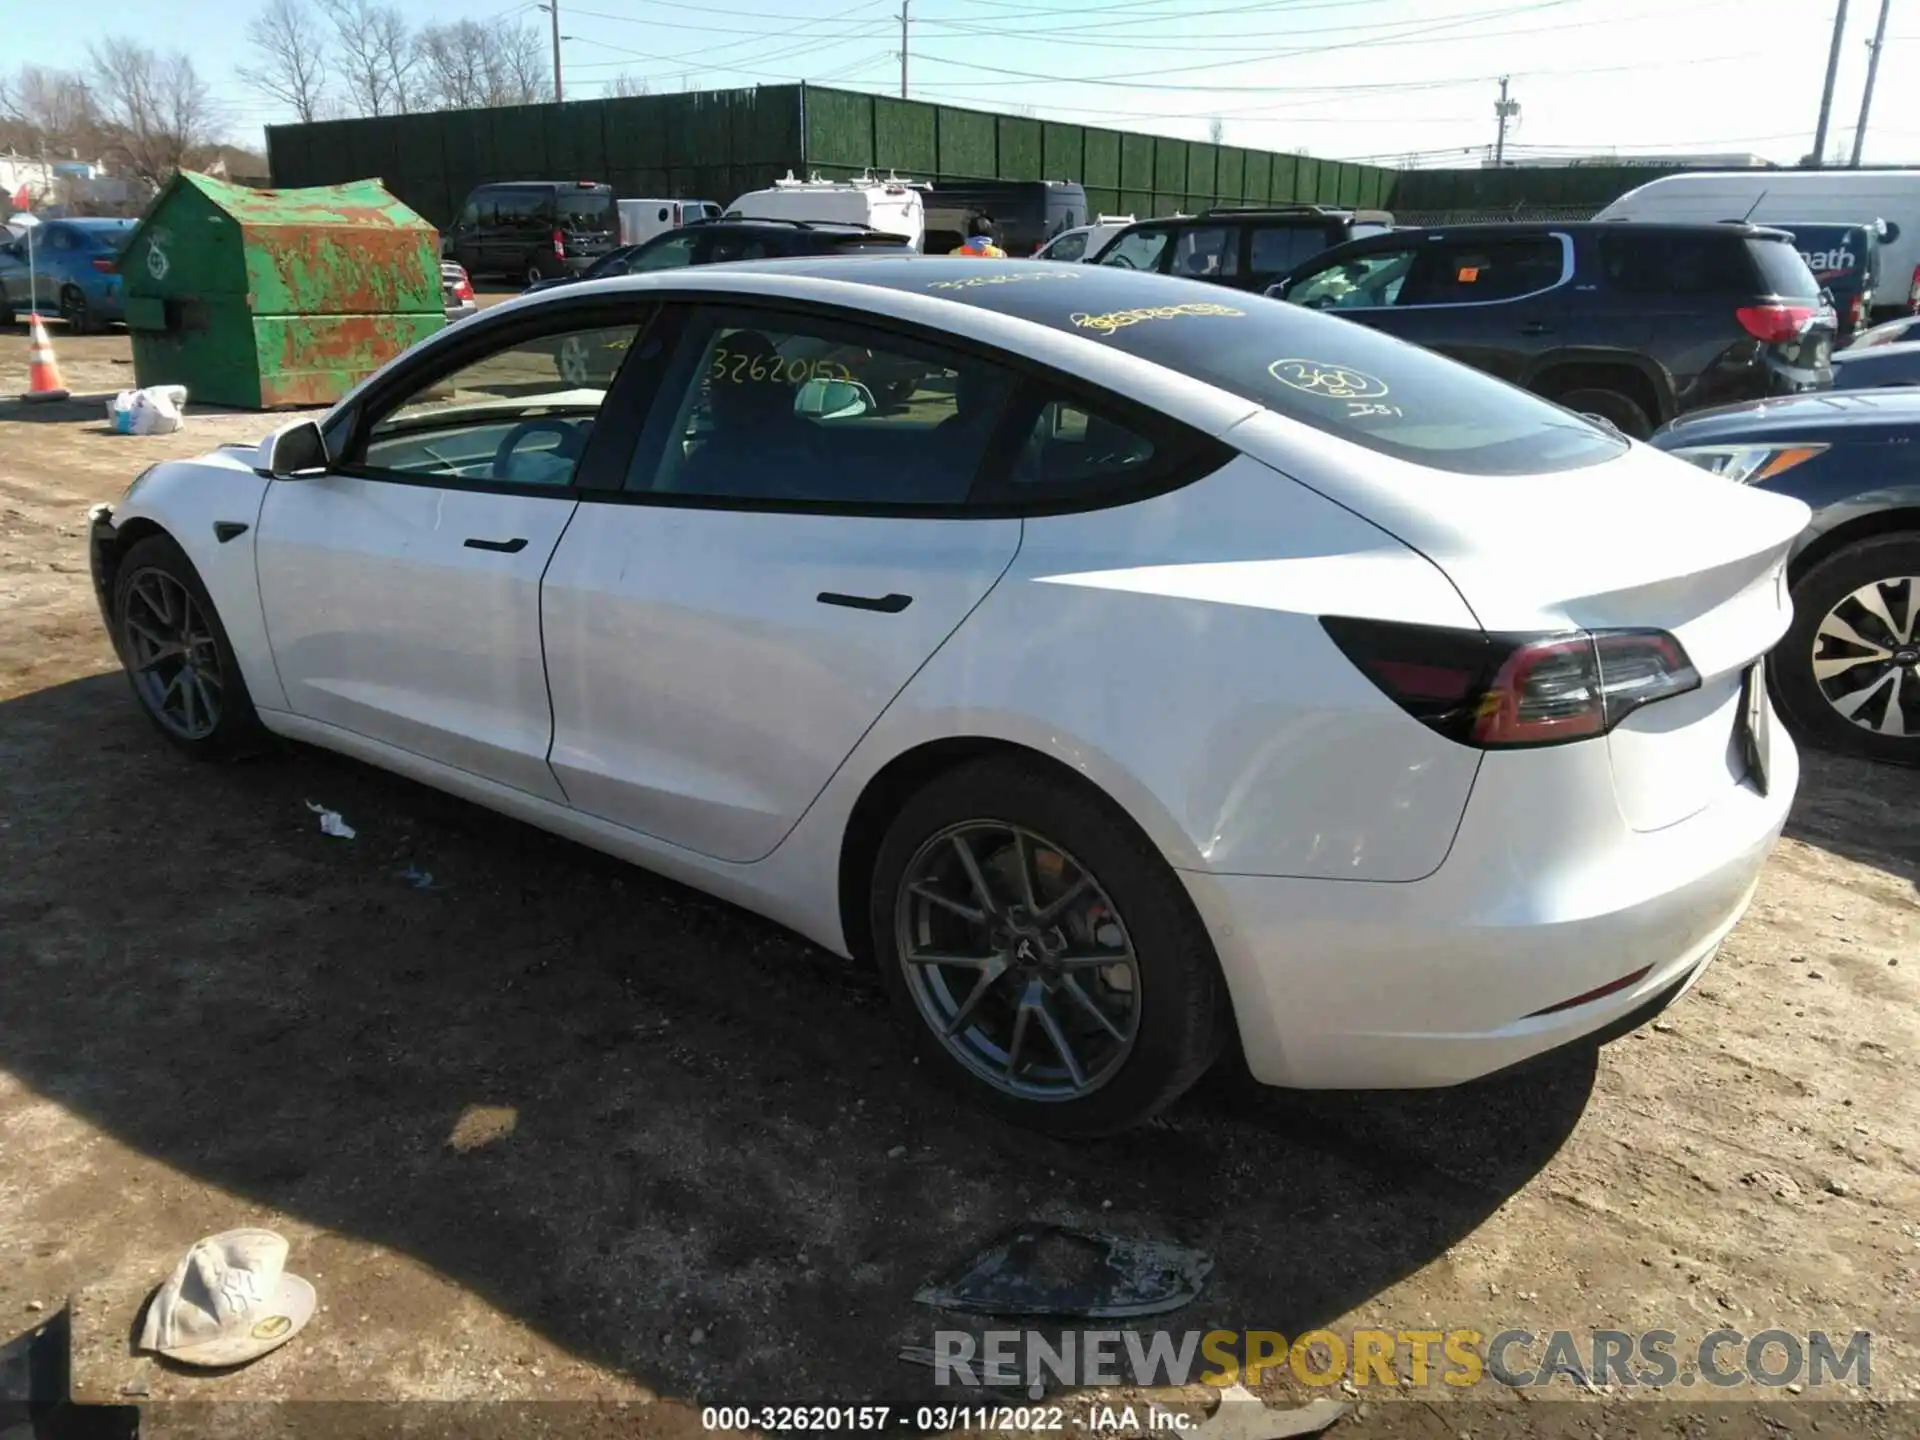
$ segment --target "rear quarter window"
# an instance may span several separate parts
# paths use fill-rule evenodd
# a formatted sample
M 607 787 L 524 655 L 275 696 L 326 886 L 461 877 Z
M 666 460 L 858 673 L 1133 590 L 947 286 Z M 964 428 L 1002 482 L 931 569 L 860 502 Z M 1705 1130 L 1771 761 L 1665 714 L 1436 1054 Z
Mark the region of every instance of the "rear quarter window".
M 1433 468 L 1468 474 L 1515 475 L 1563 471 L 1603 463 L 1625 453 L 1628 445 L 1614 433 L 1518 388 L 1349 320 L 1200 283 L 1097 266 L 1050 267 L 979 272 L 964 279 L 931 281 L 954 299 L 1034 321 L 1196 378 L 1367 450 Z
M 1766 293 L 1788 298 L 1818 298 L 1820 287 L 1807 263 L 1791 243 L 1785 240 L 1751 239 L 1745 242 Z

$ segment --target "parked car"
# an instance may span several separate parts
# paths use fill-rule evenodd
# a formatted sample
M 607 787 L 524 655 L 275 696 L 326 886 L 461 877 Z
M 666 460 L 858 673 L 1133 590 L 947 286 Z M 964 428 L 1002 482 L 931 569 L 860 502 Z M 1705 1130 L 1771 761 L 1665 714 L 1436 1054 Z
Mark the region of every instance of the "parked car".
M 443 241 L 443 256 L 461 264 L 472 275 L 499 275 L 532 283 L 544 278 L 580 273 L 617 244 L 617 218 L 614 193 L 609 185 L 583 180 L 506 182 L 481 185 L 470 193 Z
M 1850 351 L 1857 351 L 1906 340 L 1920 340 L 1920 315 L 1907 315 L 1874 326 L 1858 335 L 1846 349 Z
M 1629 191 L 1597 213 L 1600 221 L 1710 222 L 1736 220 L 1767 225 L 1819 221 L 1849 225 L 1878 223 L 1886 283 L 1876 294 L 1871 320 L 1884 320 L 1920 306 L 1920 169 L 1837 169 L 1783 170 L 1769 168 L 1724 172 L 1695 172 L 1663 177 Z
M 623 246 L 637 245 L 658 234 L 694 220 L 717 218 L 723 213 L 723 207 L 714 201 L 659 198 L 623 198 L 617 201 L 619 243 Z
M 1063 230 L 1033 254 L 1036 259 L 1065 262 L 1084 262 L 1092 260 L 1112 237 L 1126 226 L 1136 223 L 1133 216 L 1109 216 L 1102 214 L 1090 223 Z
M 606 256 L 583 275 L 539 282 L 530 291 L 548 290 L 576 279 L 598 280 L 708 264 L 807 256 L 843 256 L 911 253 L 911 247 L 904 237 L 858 225 L 771 219 L 698 220 L 637 246 L 625 247 Z M 557 344 L 553 352 L 556 371 L 575 384 L 606 384 L 624 356 L 625 335 L 601 335 L 603 343 L 597 350 L 582 336 L 572 335 Z M 877 360 L 862 370 L 882 405 L 902 404 L 918 383 L 921 371 Z M 837 355 L 839 362 L 852 364 L 854 356 Z
M 1783 718 L 1798 736 L 1829 749 L 1904 764 L 1920 764 L 1920 389 L 1795 398 L 1696 413 L 1667 426 L 1651 444 L 1735 482 L 1799 499 L 1812 507 L 1812 520 L 1794 543 L 1787 577 L 1793 601 L 1793 622 L 1767 662 L 1770 687 Z M 1890 347 L 1920 352 L 1920 345 Z
M 1868 327 L 1882 279 L 1879 226 L 1788 222 L 1769 222 L 1770 227 L 1787 231 L 1822 289 L 1830 296 L 1836 312 L 1835 350 L 1843 349 Z
M 118 255 L 138 222 L 129 219 L 74 218 L 41 222 L 35 229 L 30 247 L 26 236 L 8 233 L 6 244 L 0 244 L 0 325 L 12 325 L 16 316 L 35 308 L 43 316 L 60 316 L 76 333 L 90 333 L 124 317 L 122 281 L 117 269 Z
M 1337 319 L 1168 277 L 1009 260 L 863 256 L 687 268 L 537 294 L 440 333 L 388 364 L 321 419 L 290 422 L 257 448 L 157 463 L 89 523 L 94 585 L 139 708 L 188 756 L 230 756 L 275 733 L 340 750 L 700 886 L 878 967 L 926 1066 L 1022 1123 L 1074 1134 L 1112 1131 L 1157 1112 L 1201 1075 L 1232 1033 L 1260 1081 L 1302 1087 L 1444 1086 L 1642 1022 L 1692 985 L 1744 908 L 1797 787 L 1796 750 L 1774 727 L 1758 664 L 1790 618 L 1778 578 L 1808 507 L 1723 481 L 1445 358 Z M 641 336 L 605 389 L 532 384 L 534 351 L 585 330 Z M 900 357 L 929 377 L 909 406 L 878 412 L 861 381 L 788 354 L 833 345 Z
M 1444 353 L 1578 411 L 1599 414 L 1632 438 L 1643 438 L 1675 415 L 1706 406 L 1830 387 L 1835 316 L 1786 232 L 1746 225 L 1662 225 L 1636 222 L 1473 225 L 1395 232 L 1349 243 L 1320 257 L 1268 292 L 1276 298 L 1334 313 Z
M 445 318 L 449 326 L 478 312 L 477 298 L 469 276 L 462 266 L 452 261 L 443 260 L 440 264 Z
M 1386 233 L 1393 229 L 1393 215 L 1384 211 L 1332 209 L 1309 205 L 1273 207 L 1216 207 L 1199 215 L 1151 219 L 1126 227 L 1107 242 L 1094 258 L 1096 263 L 1117 268 L 1177 275 L 1259 293 L 1327 249 L 1361 237 Z
M 1856 390 L 1911 386 L 1920 383 L 1920 338 L 1901 342 L 1846 349 L 1833 355 L 1834 386 L 1839 389 Z

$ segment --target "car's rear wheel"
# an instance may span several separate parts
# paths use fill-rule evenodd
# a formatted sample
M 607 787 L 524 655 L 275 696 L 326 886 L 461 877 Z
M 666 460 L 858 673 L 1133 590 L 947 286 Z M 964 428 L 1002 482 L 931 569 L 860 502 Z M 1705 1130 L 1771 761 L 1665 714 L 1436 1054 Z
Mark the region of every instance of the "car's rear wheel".
M 1887 761 L 1920 765 L 1920 534 L 1905 532 L 1874 537 L 1840 549 L 1812 568 L 1794 587 L 1794 619 L 1769 661 L 1773 695 L 1783 715 L 1798 735 L 1827 749 Z
M 63 288 L 59 300 L 60 315 L 73 333 L 83 335 L 92 333 L 99 328 L 84 293 L 76 287 L 70 285 Z
M 1226 1000 L 1210 945 L 1179 879 L 1126 817 L 1094 793 L 1015 756 L 970 763 L 935 780 L 905 804 L 882 842 L 873 873 L 869 919 L 886 982 L 925 1060 L 945 1079 L 1012 1121 L 1056 1133 L 1098 1136 L 1127 1128 L 1165 1109 L 1203 1073 L 1221 1049 Z
M 1581 388 L 1556 396 L 1557 403 L 1576 412 L 1599 415 L 1628 437 L 1637 440 L 1645 440 L 1652 434 L 1653 426 L 1649 417 L 1637 401 L 1617 391 L 1597 388 Z
M 172 538 L 156 534 L 136 543 L 122 560 L 115 577 L 113 611 L 120 651 L 136 698 L 147 717 L 172 744 L 199 759 L 226 759 L 258 749 L 265 736 L 220 618 L 190 560 Z

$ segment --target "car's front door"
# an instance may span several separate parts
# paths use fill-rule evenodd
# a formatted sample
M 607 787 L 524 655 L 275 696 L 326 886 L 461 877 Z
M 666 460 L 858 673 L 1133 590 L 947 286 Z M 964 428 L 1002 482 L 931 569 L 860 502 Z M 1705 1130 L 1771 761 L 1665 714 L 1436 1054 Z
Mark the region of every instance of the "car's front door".
M 673 311 L 681 336 L 620 492 L 586 496 L 547 573 L 541 602 L 554 716 L 552 767 L 576 808 L 704 854 L 742 862 L 761 858 L 778 844 L 887 705 L 995 585 L 1018 549 L 1019 520 L 970 516 L 963 507 L 1014 390 L 1002 365 L 836 313 L 687 307 Z
M 1552 232 L 1521 233 L 1508 237 L 1441 237 L 1424 244 L 1387 326 L 1392 333 L 1513 383 L 1524 383 L 1541 356 L 1567 345 L 1567 288 L 1574 270 L 1571 240 Z
M 256 553 L 263 610 L 278 673 L 293 712 L 555 801 L 566 800 L 545 761 L 552 731 L 540 634 L 540 577 L 576 510 L 580 476 L 595 454 L 594 427 L 606 389 L 570 386 L 555 373 L 554 347 L 573 338 L 598 352 L 632 345 L 645 307 L 631 304 L 559 321 L 550 316 L 482 334 L 440 364 L 427 363 L 371 398 L 326 474 L 274 481 L 262 507 Z

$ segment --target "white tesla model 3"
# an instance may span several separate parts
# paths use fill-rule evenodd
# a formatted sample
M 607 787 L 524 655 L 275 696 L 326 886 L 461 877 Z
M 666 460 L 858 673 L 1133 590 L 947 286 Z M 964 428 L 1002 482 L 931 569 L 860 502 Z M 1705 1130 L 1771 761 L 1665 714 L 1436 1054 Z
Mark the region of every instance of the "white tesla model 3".
M 1790 619 L 1781 567 L 1809 512 L 1799 502 L 1722 481 L 1477 371 L 1342 320 L 1187 281 L 1102 268 L 911 257 L 732 265 L 579 285 L 505 304 L 395 359 L 319 421 L 144 473 L 90 528 L 104 619 L 146 714 L 189 754 L 228 757 L 273 734 L 342 751 L 704 888 L 880 968 L 931 1064 L 1013 1118 L 1062 1132 L 1103 1133 L 1156 1113 L 1198 1077 L 1235 1031 L 1256 1078 L 1293 1087 L 1444 1086 L 1640 1022 L 1689 987 L 1743 911 L 1797 785 L 1797 755 L 1773 725 L 1759 662 Z

